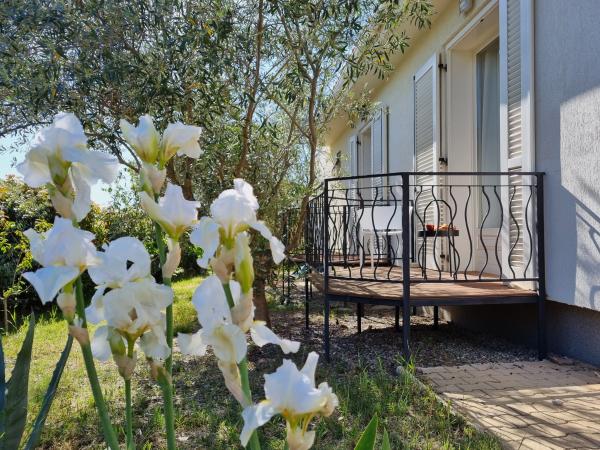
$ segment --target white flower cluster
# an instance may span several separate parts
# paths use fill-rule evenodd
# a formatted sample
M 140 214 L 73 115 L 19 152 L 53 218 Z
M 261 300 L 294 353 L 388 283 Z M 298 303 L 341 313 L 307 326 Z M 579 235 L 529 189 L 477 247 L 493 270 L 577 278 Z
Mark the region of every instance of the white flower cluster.
M 159 198 L 165 181 L 166 163 L 176 154 L 198 157 L 201 152 L 198 142 L 201 128 L 177 123 L 168 125 L 162 135 L 157 132 L 150 116 L 141 117 L 137 126 L 121 120 L 123 136 L 141 160 L 141 206 L 166 234 L 168 253 L 161 261 L 164 284 L 158 284 L 151 274 L 151 258 L 143 244 L 133 237 L 120 237 L 97 251 L 92 233 L 79 229 L 77 225 L 91 209 L 90 189 L 99 179 L 109 183 L 116 178 L 118 165 L 114 157 L 98 152 L 89 151 L 82 125 L 73 114 L 59 113 L 50 126 L 41 130 L 32 142 L 32 148 L 18 168 L 29 186 L 48 188 L 54 208 L 63 217 L 56 217 L 51 229 L 41 234 L 31 229 L 24 232 L 30 241 L 32 257 L 43 267 L 23 275 L 33 286 L 44 304 L 56 298 L 72 332 L 89 351 L 90 343 L 84 319 L 99 325 L 91 342 L 91 353 L 103 362 L 112 356 L 125 380 L 131 379 L 136 359 L 133 346 L 138 345 L 147 358 L 159 365 L 171 356 L 172 331 L 167 335 L 166 313 L 173 301 L 173 292 L 168 284 L 181 259 L 180 238 L 191 228 L 190 241 L 203 251 L 198 261 L 199 267 L 212 269 L 213 275 L 208 276 L 197 288 L 192 299 L 201 328 L 196 334 L 178 334 L 179 347 L 184 354 L 204 355 L 210 346 L 216 357 L 227 387 L 243 408 L 244 427 L 240 437 L 243 445 L 247 444 L 256 429 L 279 413 L 286 421 L 288 446 L 292 450 L 305 450 L 313 445 L 316 432 L 307 430 L 314 416 L 330 416 L 339 401 L 327 383 L 315 384 L 315 373 L 318 357 L 313 351 L 301 371 L 288 359 L 272 374 L 265 375 L 265 400 L 253 405 L 247 382 L 248 333 L 256 346 L 275 344 L 286 354 L 297 352 L 301 344 L 278 336 L 262 322 L 256 320 L 253 299 L 254 268 L 250 245 L 251 231 L 256 231 L 269 242 L 273 259 L 277 264 L 285 258 L 285 247 L 257 217 L 259 205 L 251 185 L 240 179 L 234 180 L 234 188 L 223 191 L 210 206 L 210 216 L 198 220 L 199 202 L 186 200 L 180 187 L 168 183 L 164 196 Z M 86 270 L 97 287 L 90 304 L 83 313 L 83 298 L 75 292 L 75 283 Z M 159 229 L 157 242 L 163 242 Z
M 252 299 L 252 286 L 254 278 L 253 263 L 250 251 L 248 230 L 254 229 L 269 241 L 274 261 L 279 264 L 285 257 L 284 246 L 256 216 L 259 205 L 251 186 L 241 179 L 235 179 L 234 188 L 225 191 L 210 205 L 211 217 L 203 217 L 191 233 L 190 240 L 204 251 L 197 263 L 202 267 L 211 267 L 215 274 L 204 280 L 194 293 L 193 300 L 201 327 L 200 331 L 193 335 L 179 334 L 178 339 L 182 353 L 204 355 L 208 346 L 212 348 L 224 377 L 226 386 L 245 409 L 243 413 L 245 425 L 241 437 L 242 444 L 246 446 L 254 430 L 265 423 L 276 414 L 280 414 L 286 419 L 288 447 L 292 450 L 309 449 L 313 444 L 316 432 L 307 430 L 311 419 L 318 415 L 329 416 L 338 404 L 338 399 L 326 382 L 315 388 L 315 370 L 318 357 L 316 353 L 311 353 L 303 369 L 299 371 L 293 362 L 286 360 L 276 372 L 265 376 L 265 400 L 254 406 L 243 391 L 238 365 L 243 361 L 247 353 L 246 333 L 249 332 L 255 345 L 277 344 L 285 354 L 298 352 L 300 343 L 280 338 L 262 322 L 254 320 L 254 307 Z M 229 302 L 225 289 L 230 291 Z
M 188 156 L 192 158 L 198 158 L 201 153 L 201 148 L 198 142 L 202 132 L 200 127 L 185 125 L 179 122 L 169 124 L 161 136 L 156 129 L 152 117 L 144 114 L 140 119 L 137 127 L 123 119 L 119 122 L 124 138 L 133 149 L 141 161 L 141 167 L 140 176 L 142 189 L 150 195 L 155 195 L 159 194 L 166 178 L 166 171 L 165 167 L 168 162 L 175 154 Z
M 111 355 L 122 356 L 127 345 L 138 340 L 141 348 L 148 358 L 164 360 L 172 353 L 166 341 L 164 310 L 173 302 L 173 292 L 171 288 L 157 283 L 150 273 L 151 261 L 147 250 L 139 240 L 131 237 L 123 237 L 112 242 L 104 248 L 104 252 L 98 252 L 101 262 L 87 271 L 98 287 L 86 312 L 89 321 L 96 324 L 105 323 L 96 330 L 92 344 L 93 355 L 100 360 L 107 360 Z
M 47 187 L 54 207 L 62 217 L 72 219 L 79 222 L 88 214 L 91 206 L 90 194 L 92 185 L 101 180 L 107 183 L 112 183 L 117 176 L 119 167 L 117 159 L 111 155 L 87 150 L 87 138 L 80 122 L 72 113 L 60 113 L 55 116 L 52 124 L 44 128 L 36 135 L 31 144 L 31 148 L 26 156 L 25 160 L 17 166 L 18 171 L 24 176 L 25 183 L 32 187 Z

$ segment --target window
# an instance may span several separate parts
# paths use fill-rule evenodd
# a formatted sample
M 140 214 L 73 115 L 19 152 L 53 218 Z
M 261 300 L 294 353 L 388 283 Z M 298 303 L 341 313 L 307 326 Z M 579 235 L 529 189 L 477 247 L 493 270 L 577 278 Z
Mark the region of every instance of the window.
M 500 160 L 500 101 L 499 70 L 499 40 L 497 39 L 476 55 L 476 122 L 477 170 L 480 172 L 497 172 L 501 171 Z M 482 192 L 480 198 L 480 223 L 485 228 L 499 228 L 501 224 L 501 206 L 496 195 L 500 196 L 500 187 L 494 193 L 494 186 L 500 185 L 500 176 L 480 176 L 480 183 L 485 186 L 485 192 L 488 198 Z
M 371 128 L 369 127 L 361 132 L 359 139 L 359 160 L 358 175 L 372 175 L 372 156 L 371 133 Z M 371 178 L 364 178 L 359 181 L 359 186 L 361 189 L 361 195 L 364 200 L 371 200 Z

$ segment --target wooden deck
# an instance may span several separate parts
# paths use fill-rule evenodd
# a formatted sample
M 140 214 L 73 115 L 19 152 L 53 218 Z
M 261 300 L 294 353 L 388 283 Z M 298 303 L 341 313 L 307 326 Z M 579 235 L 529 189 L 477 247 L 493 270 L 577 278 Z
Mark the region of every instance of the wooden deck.
M 428 282 L 422 278 L 421 270 L 417 268 L 411 268 L 411 279 L 410 302 L 411 306 L 438 306 L 483 304 L 532 303 L 537 301 L 538 292 L 508 285 L 502 282 L 494 281 L 455 281 L 446 283 Z M 401 281 L 401 271 L 394 267 L 389 277 L 397 282 L 384 281 L 388 276 L 388 268 L 377 268 L 377 277 L 383 281 L 374 281 L 372 269 L 364 267 L 363 272 L 363 278 L 370 278 L 363 280 L 332 278 L 334 272 L 330 270 L 329 287 L 328 293 L 333 300 L 352 301 L 366 303 L 397 304 L 403 300 L 403 287 Z M 311 273 L 311 280 L 316 288 L 323 292 L 323 275 L 318 273 Z M 347 276 L 348 272 L 344 269 L 336 268 L 337 276 Z M 438 272 L 431 271 L 428 275 L 430 279 L 438 280 Z M 358 271 L 353 271 L 353 276 L 358 277 Z M 443 278 L 450 279 L 449 275 L 444 273 Z M 476 274 L 471 274 L 472 278 L 476 278 Z

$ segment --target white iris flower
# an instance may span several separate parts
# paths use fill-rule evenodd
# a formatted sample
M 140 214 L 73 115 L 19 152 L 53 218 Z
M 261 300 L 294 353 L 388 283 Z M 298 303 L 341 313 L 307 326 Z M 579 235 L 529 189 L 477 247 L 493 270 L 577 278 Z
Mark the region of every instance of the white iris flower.
M 39 233 L 32 229 L 26 230 L 24 234 L 28 237 L 33 258 L 44 267 L 32 272 L 22 274 L 33 286 L 44 304 L 53 300 L 61 289 L 75 281 L 75 279 L 89 267 L 100 263 L 93 241 L 95 236 L 91 233 L 74 227 L 71 220 L 56 217 L 52 228 L 45 233 Z
M 321 383 L 317 388 L 315 384 L 315 374 L 318 358 L 316 352 L 310 352 L 304 366 L 300 371 L 291 360 L 284 360 L 283 364 L 272 374 L 265 375 L 265 383 L 264 387 L 266 399 L 259 403 L 245 408 L 243 413 L 244 425 L 241 435 L 241 442 L 245 446 L 248 442 L 254 430 L 263 425 L 277 414 L 282 415 L 287 422 L 287 440 L 290 450 L 307 450 L 313 445 L 315 437 L 315 431 L 308 431 L 308 427 L 312 418 L 318 415 L 328 417 L 338 405 L 338 398 L 326 382 Z
M 55 208 L 63 217 L 73 219 L 79 222 L 87 215 L 91 206 L 90 194 L 92 185 L 101 180 L 107 183 L 112 183 L 116 178 L 119 168 L 117 159 L 111 155 L 87 149 L 87 139 L 80 121 L 71 113 L 62 113 L 56 114 L 52 124 L 39 131 L 31 143 L 31 148 L 27 154 L 24 161 L 17 165 L 17 170 L 23 175 L 25 183 L 34 188 L 46 186 L 50 192 L 51 199 Z

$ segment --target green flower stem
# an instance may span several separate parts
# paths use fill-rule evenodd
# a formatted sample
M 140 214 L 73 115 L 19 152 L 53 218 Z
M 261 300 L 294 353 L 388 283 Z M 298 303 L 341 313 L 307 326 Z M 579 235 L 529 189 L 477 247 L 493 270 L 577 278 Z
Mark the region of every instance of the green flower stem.
M 245 397 L 248 404 L 252 404 L 252 396 L 249 382 L 248 367 L 248 362 L 246 357 L 238 364 L 241 381 L 242 389 Z M 257 432 L 255 430 L 252 434 L 247 447 L 254 450 L 260 450 L 261 448 Z M 229 283 L 223 285 L 229 307 L 234 307 L 234 302 Z
M 159 224 L 155 222 L 154 224 L 155 230 L 155 239 L 158 250 L 161 270 L 165 263 L 166 259 L 166 251 L 163 236 L 163 232 Z M 173 309 L 172 305 L 169 305 L 166 310 L 166 335 L 167 343 L 172 350 L 173 347 L 173 337 L 174 333 L 173 316 Z M 170 375 L 172 374 L 172 352 L 166 360 L 166 367 Z M 171 286 L 171 278 L 165 278 L 162 280 L 164 285 Z
M 173 399 L 173 390 L 171 378 L 172 372 L 173 334 L 174 334 L 173 317 L 173 308 L 170 304 L 166 310 L 166 339 L 171 352 L 165 363 L 166 372 L 166 376 L 160 376 L 158 380 L 162 390 L 163 397 L 166 433 L 167 435 L 167 446 L 168 450 L 176 450 L 175 437 L 175 431 Z M 155 239 L 158 250 L 161 270 L 165 263 L 166 259 L 166 252 L 163 237 L 163 232 L 159 224 L 154 222 L 155 234 Z M 165 278 L 162 280 L 164 285 L 171 286 L 171 278 Z
M 167 450 L 176 450 L 175 431 L 174 416 L 172 383 L 170 377 L 167 373 L 163 376 L 159 376 L 158 382 L 162 390 L 164 402 L 165 425 L 167 436 Z
M 131 379 L 125 379 L 126 414 L 126 424 L 127 446 L 127 450 L 135 450 L 135 445 L 133 437 L 133 419 L 132 404 Z M 134 341 L 130 340 L 128 343 L 128 347 L 127 354 L 128 358 L 134 358 Z
M 94 362 L 90 342 L 85 343 L 80 343 L 87 373 L 90 383 L 94 399 L 98 412 L 101 421 L 104 437 L 107 444 L 111 450 L 119 450 L 119 446 L 118 439 L 110 420 L 100 384 L 98 378 Z M 76 307 L 77 313 L 82 322 L 81 327 L 87 329 L 87 323 L 85 313 L 85 308 L 82 282 L 80 276 L 76 282 Z
M 238 365 L 240 373 L 242 388 L 248 404 L 252 404 L 252 396 L 249 383 L 248 368 L 248 362 L 246 356 Z M 261 448 L 259 438 L 256 429 L 251 436 L 248 444 L 248 448 L 255 450 L 260 450 Z
M 130 450 L 135 448 L 133 439 L 132 422 L 133 419 L 132 414 L 132 404 L 131 383 L 131 379 L 125 379 L 125 386 L 126 408 L 126 425 L 127 445 L 127 449 Z

